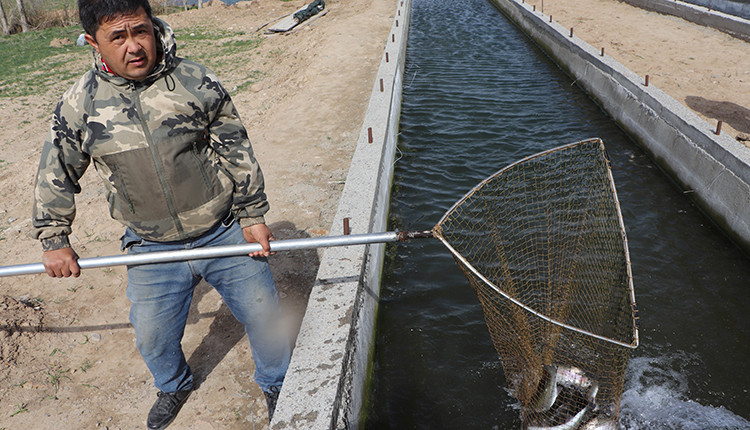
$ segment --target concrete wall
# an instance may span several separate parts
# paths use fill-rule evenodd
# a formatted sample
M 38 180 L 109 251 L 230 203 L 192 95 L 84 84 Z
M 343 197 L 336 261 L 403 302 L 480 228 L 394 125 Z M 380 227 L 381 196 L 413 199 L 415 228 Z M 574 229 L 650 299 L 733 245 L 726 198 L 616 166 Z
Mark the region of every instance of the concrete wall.
M 743 4 L 723 1 L 719 2 L 712 0 L 693 0 L 689 3 L 673 0 L 623 0 L 627 3 L 648 10 L 679 17 L 691 22 L 720 30 L 743 40 L 750 41 L 750 21 L 746 18 L 750 17 L 750 4 Z M 728 8 L 730 5 L 735 5 L 743 7 Z M 718 8 L 723 5 L 725 9 Z
M 748 19 L 750 19 L 750 3 L 727 0 L 684 0 L 688 3 L 700 6 L 707 8 L 711 7 L 712 10 L 717 10 L 724 13 Z
M 319 270 L 293 353 L 292 361 L 283 386 L 271 428 L 276 429 L 345 429 L 358 427 L 370 373 L 375 335 L 374 331 L 380 288 L 380 282 L 385 246 L 379 244 L 325 249 Z M 355 234 L 385 231 L 387 219 L 400 112 L 403 75 L 410 6 L 410 0 L 396 0 L 393 23 L 373 87 L 363 125 L 330 235 L 343 235 L 343 220 L 348 217 L 351 233 Z
M 725 133 L 715 135 L 716 126 L 705 121 L 654 86 L 645 86 L 644 77 L 638 76 L 610 57 L 601 55 L 599 51 L 571 34 L 571 30 L 560 25 L 521 1 L 509 0 L 491 0 L 509 17 L 592 97 L 623 129 L 630 134 L 724 232 L 746 251 L 750 254 L 750 151 Z

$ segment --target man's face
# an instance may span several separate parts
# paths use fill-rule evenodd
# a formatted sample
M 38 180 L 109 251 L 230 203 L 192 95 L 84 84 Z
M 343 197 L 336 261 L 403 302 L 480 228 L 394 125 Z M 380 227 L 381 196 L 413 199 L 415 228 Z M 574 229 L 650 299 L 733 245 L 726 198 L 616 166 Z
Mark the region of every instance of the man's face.
M 118 17 L 101 23 L 93 38 L 86 33 L 85 37 L 89 44 L 93 46 L 100 55 L 106 64 L 116 75 L 131 80 L 140 80 L 148 76 L 157 63 L 157 48 L 153 25 L 143 8 L 139 8 L 135 13 Z

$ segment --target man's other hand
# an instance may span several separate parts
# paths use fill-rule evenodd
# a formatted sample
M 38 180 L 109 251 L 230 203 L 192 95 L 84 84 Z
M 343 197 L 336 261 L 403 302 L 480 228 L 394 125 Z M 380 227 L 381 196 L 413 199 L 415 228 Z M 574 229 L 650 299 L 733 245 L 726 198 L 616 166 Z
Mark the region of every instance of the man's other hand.
M 256 224 L 249 226 L 243 228 L 243 233 L 245 240 L 249 243 L 260 243 L 263 250 L 248 254 L 252 257 L 266 257 L 273 254 L 270 250 L 270 246 L 269 242 L 275 240 L 269 228 L 263 223 L 259 224 Z
M 51 277 L 60 278 L 64 277 L 66 278 L 71 276 L 76 277 L 80 277 L 80 268 L 77 262 L 79 257 L 73 249 L 69 247 L 43 252 L 42 262 L 48 275 Z

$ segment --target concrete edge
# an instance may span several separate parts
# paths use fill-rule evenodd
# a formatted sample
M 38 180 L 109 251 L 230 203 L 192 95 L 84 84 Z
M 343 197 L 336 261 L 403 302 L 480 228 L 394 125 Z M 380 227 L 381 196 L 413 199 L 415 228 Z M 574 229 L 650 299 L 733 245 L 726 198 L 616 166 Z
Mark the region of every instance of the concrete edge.
M 744 2 L 741 0 L 724 0 L 720 1 L 712 0 L 685 0 L 690 3 L 708 8 L 710 7 L 725 13 L 747 19 L 750 19 L 750 3 Z
M 654 86 L 645 86 L 645 78 L 637 75 L 610 57 L 605 55 L 574 35 L 572 30 L 563 27 L 538 11 L 533 10 L 531 5 L 514 0 L 492 0 L 494 4 L 520 28 L 565 71 L 635 140 L 648 152 L 655 161 L 736 244 L 750 254 L 750 150 L 726 134 L 715 135 L 716 128 Z
M 750 19 L 750 3 L 742 2 L 744 0 L 724 0 L 720 1 L 712 0 L 683 0 L 689 3 L 703 7 L 721 11 L 721 12 L 747 19 Z
M 675 16 L 703 26 L 714 28 L 746 41 L 750 41 L 750 21 L 742 17 L 719 11 L 710 6 L 701 6 L 674 0 L 623 0 L 629 4 L 647 10 L 663 14 Z M 750 4 L 746 4 L 748 10 L 750 11 Z
M 310 297 L 270 429 L 345 429 L 358 427 L 367 387 L 374 343 L 374 329 L 380 290 L 380 277 L 384 256 L 385 244 L 325 249 L 322 257 L 317 277 Z M 386 231 L 401 103 L 401 95 L 411 0 L 397 0 L 394 18 L 371 94 L 360 135 L 330 234 L 343 235 L 343 219 L 349 218 L 350 232 L 354 234 Z

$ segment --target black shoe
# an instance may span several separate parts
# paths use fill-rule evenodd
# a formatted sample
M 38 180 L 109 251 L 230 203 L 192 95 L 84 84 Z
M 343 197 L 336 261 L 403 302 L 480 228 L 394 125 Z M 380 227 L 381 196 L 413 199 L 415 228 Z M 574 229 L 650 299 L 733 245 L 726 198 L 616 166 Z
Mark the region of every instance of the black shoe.
M 271 422 L 273 415 L 275 411 L 277 401 L 279 396 L 280 388 L 275 386 L 269 387 L 269 391 L 264 391 L 265 398 L 267 403 L 268 415 L 269 423 Z
M 165 393 L 161 391 L 157 393 L 158 398 L 149 412 L 147 422 L 147 428 L 150 430 L 161 430 L 166 428 L 174 420 L 182 406 L 190 395 L 191 389 L 173 393 Z

